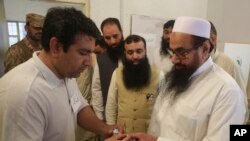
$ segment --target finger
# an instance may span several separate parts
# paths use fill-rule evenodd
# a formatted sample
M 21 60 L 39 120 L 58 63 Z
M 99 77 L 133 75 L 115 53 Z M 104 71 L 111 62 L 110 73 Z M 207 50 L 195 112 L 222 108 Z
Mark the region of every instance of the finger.
M 118 140 L 120 140 L 124 139 L 127 135 L 125 134 L 118 134 L 117 137 Z
M 118 126 L 117 129 L 118 129 L 120 133 L 124 133 L 124 127 L 122 126 Z
M 131 136 L 127 135 L 126 136 L 122 141 L 130 141 L 131 140 Z
M 132 133 L 130 134 L 131 138 L 136 139 L 140 139 L 142 136 L 142 134 L 140 133 Z

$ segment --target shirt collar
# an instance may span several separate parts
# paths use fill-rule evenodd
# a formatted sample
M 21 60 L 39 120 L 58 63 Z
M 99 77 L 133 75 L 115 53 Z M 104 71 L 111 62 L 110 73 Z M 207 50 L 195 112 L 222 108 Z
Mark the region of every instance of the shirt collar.
M 210 56 L 198 69 L 194 72 L 190 78 L 190 79 L 202 73 L 210 68 L 213 64 L 212 58 Z
M 50 82 L 50 86 L 52 87 L 56 87 L 61 84 L 64 83 L 64 79 L 60 79 L 46 66 L 38 56 L 38 55 L 40 52 L 41 51 L 37 51 L 33 53 L 33 59 L 35 63 L 36 66 L 44 78 L 49 84 Z

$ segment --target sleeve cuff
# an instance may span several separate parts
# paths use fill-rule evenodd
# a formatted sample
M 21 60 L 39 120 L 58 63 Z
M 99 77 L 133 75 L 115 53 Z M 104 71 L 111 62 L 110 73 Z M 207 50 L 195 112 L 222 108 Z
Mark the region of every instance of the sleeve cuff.
M 167 139 L 166 139 L 162 137 L 158 137 L 157 141 L 172 141 Z

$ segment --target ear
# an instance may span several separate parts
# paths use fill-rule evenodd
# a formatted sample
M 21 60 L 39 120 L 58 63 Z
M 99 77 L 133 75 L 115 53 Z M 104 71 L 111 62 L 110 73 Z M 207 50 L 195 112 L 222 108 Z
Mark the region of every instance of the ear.
M 209 41 L 210 40 L 208 40 L 204 42 L 202 46 L 202 58 L 205 60 L 209 57 L 210 53 L 210 46 L 211 48 Z
M 56 55 L 62 51 L 63 51 L 63 49 L 62 45 L 58 40 L 56 37 L 52 37 L 50 40 L 50 51 L 52 55 Z
M 216 46 L 217 38 L 218 37 L 214 34 L 211 34 L 210 39 L 211 43 L 215 46 Z
M 203 53 L 208 53 L 209 55 L 210 46 L 211 48 L 209 41 L 210 40 L 208 40 L 204 42 L 202 47 L 203 49 Z
M 24 27 L 26 32 L 27 32 L 28 28 L 28 25 L 26 23 Z

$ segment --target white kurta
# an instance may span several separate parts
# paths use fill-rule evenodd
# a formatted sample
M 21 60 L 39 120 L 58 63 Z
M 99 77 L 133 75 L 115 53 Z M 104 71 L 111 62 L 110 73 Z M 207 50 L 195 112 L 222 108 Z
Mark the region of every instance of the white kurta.
M 71 141 L 75 140 L 75 130 L 77 122 L 77 114 L 79 110 L 88 105 L 86 100 L 82 97 L 77 85 L 75 79 L 60 79 L 40 60 L 35 51 L 33 58 L 18 66 L 9 72 L 0 79 L 0 110 L 1 118 L 3 118 L 0 129 L 1 133 L 0 140 L 7 141 Z
M 247 97 L 250 99 L 250 93 L 247 95 L 246 90 L 246 81 L 244 80 L 242 72 L 238 63 L 231 58 L 226 54 L 217 50 L 216 50 L 214 54 L 214 51 L 211 55 L 212 58 L 214 62 L 215 63 L 222 68 L 230 75 L 233 77 L 240 87 L 244 93 L 247 101 Z M 247 102 L 246 100 L 245 102 Z
M 246 108 L 244 101 L 244 95 L 243 93 L 235 81 L 222 69 L 213 63 L 210 57 L 203 65 L 199 67 L 191 77 L 192 82 L 189 88 L 184 92 L 173 102 L 167 94 L 170 92 L 161 92 L 156 101 L 149 127 L 148 133 L 159 137 L 158 141 L 203 141 L 207 140 L 216 141 L 229 141 L 229 125 L 234 124 L 243 124 L 245 120 Z

